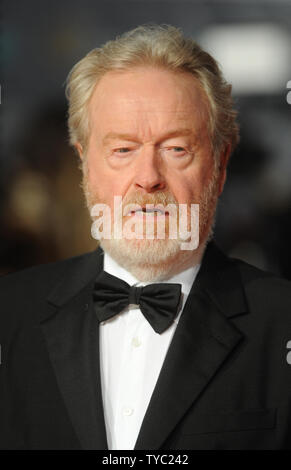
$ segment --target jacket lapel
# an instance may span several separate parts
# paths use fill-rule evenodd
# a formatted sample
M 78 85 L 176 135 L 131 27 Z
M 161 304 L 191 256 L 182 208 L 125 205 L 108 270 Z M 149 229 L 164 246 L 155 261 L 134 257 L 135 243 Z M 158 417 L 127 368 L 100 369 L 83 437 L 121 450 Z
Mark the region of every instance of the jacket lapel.
M 92 293 L 95 279 L 98 273 L 103 267 L 103 251 L 99 249 L 94 252 L 77 259 L 74 268 L 68 269 L 67 274 L 47 298 L 51 309 L 42 315 L 41 326 L 46 342 L 60 391 L 72 423 L 83 449 L 107 449 L 107 443 L 102 400 L 99 357 L 99 334 L 98 323 L 93 307 Z
M 216 248 L 214 244 L 210 243 L 206 250 L 201 268 L 189 294 L 185 307 L 178 324 L 146 413 L 136 442 L 135 449 L 159 449 L 190 407 L 195 403 L 223 364 L 243 338 L 242 334 L 227 318 L 247 312 L 247 307 L 242 286 L 237 269 L 231 261 Z

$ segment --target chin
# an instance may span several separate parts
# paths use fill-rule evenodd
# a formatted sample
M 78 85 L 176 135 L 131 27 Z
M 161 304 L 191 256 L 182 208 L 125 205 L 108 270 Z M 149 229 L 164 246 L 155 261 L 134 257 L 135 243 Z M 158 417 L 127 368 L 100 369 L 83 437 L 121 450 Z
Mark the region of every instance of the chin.
M 101 247 L 119 264 L 130 272 L 138 279 L 142 281 L 149 281 L 165 279 L 171 269 L 174 262 L 179 256 L 181 252 L 179 241 L 170 239 L 164 240 L 160 240 L 134 239 L 130 240 L 126 239 L 104 239 L 100 241 Z

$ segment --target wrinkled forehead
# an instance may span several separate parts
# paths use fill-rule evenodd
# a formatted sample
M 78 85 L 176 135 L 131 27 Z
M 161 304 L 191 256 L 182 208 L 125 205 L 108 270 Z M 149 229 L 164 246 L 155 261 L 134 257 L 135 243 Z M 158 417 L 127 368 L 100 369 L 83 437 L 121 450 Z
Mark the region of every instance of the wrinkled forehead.
M 208 100 L 198 80 L 189 73 L 179 73 L 161 69 L 147 67 L 145 68 L 140 67 L 129 71 L 112 71 L 105 74 L 96 86 L 89 104 L 89 116 L 91 127 L 99 126 L 106 127 L 106 123 L 113 125 L 115 120 L 124 125 L 129 121 L 147 120 L 159 123 L 173 125 L 176 120 L 193 122 L 194 127 L 204 126 L 208 119 Z

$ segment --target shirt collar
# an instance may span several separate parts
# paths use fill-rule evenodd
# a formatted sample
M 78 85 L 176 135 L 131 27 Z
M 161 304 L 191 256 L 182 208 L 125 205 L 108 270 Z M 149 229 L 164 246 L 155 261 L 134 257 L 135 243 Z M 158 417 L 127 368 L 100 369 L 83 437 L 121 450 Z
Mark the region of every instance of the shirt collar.
M 129 272 L 121 266 L 106 252 L 104 252 L 104 270 L 110 274 L 119 278 L 126 282 L 131 286 L 133 285 L 138 286 L 144 286 L 149 284 L 158 283 L 177 283 L 181 284 L 182 296 L 181 310 L 175 321 L 178 322 L 181 313 L 184 307 L 189 293 L 199 271 L 201 264 L 197 264 L 179 273 L 164 281 L 148 282 L 142 282 L 137 279 Z

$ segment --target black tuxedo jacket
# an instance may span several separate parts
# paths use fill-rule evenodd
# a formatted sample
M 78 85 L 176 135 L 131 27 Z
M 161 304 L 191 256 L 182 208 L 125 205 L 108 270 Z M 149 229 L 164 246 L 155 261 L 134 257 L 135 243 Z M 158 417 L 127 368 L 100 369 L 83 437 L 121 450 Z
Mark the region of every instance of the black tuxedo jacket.
M 228 259 L 211 241 L 206 250 L 201 268 L 189 295 L 154 390 L 136 442 L 135 449 L 291 449 L 291 352 L 288 357 L 287 343 L 291 340 L 291 286 L 289 282 L 261 271 L 241 261 Z M 99 248 L 94 252 L 60 262 L 34 267 L 0 278 L 1 307 L 0 326 L 1 360 L 0 371 L 0 448 L 7 449 L 107 449 L 107 443 L 100 380 L 98 323 L 92 301 L 92 291 L 95 278 L 103 266 L 103 251 Z

